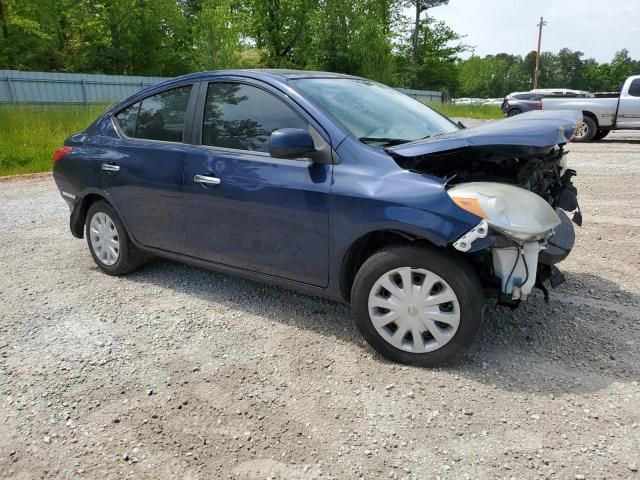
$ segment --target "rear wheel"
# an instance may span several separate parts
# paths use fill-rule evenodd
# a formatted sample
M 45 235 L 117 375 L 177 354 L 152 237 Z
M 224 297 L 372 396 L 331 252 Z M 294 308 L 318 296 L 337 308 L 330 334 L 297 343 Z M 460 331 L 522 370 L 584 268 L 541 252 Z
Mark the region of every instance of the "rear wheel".
M 97 201 L 89 207 L 86 218 L 86 237 L 90 252 L 96 264 L 106 273 L 112 275 L 122 275 L 138 269 L 144 262 L 145 254 L 133 244 L 129 238 L 123 224 L 114 209 L 105 201 Z
M 610 132 L 610 130 L 605 130 L 599 129 L 596 133 L 593 138 L 595 140 L 600 140 L 606 137 Z
M 581 124 L 579 125 L 577 130 L 573 139 L 574 142 L 588 142 L 592 140 L 598 131 L 596 123 L 592 118 L 588 116 L 584 116 Z
M 352 290 L 352 306 L 357 327 L 372 347 L 387 358 L 402 363 L 428 367 L 436 366 L 451 361 L 467 350 L 475 338 L 481 324 L 484 297 L 479 280 L 471 267 L 457 258 L 443 252 L 410 246 L 397 246 L 382 249 L 366 260 L 356 276 Z
M 518 108 L 514 108 L 510 110 L 509 110 L 507 114 L 508 117 L 511 117 L 522 113 L 522 111 Z

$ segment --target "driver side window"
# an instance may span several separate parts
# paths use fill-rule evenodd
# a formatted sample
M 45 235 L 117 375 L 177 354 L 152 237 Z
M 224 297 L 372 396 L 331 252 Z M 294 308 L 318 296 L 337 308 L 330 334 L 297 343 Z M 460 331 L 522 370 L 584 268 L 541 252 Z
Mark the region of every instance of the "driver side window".
M 300 116 L 280 99 L 264 90 L 245 84 L 225 82 L 211 82 L 208 87 L 206 98 L 202 134 L 202 144 L 212 146 L 261 152 L 268 152 L 270 134 L 276 130 L 284 128 L 294 128 L 307 129 L 308 125 Z

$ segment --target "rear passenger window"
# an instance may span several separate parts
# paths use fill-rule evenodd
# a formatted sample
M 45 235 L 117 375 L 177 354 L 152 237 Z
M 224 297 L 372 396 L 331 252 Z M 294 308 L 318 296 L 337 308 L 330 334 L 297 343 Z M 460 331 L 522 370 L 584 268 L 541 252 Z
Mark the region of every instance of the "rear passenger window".
M 186 86 L 168 90 L 147 98 L 123 110 L 116 115 L 117 122 L 124 133 L 129 137 L 134 138 L 178 142 L 182 142 L 187 107 L 192 86 Z
M 267 152 L 270 135 L 275 130 L 285 128 L 298 128 L 305 129 L 309 126 L 300 116 L 279 98 L 259 88 L 242 84 L 234 83 L 215 82 L 209 84 L 206 98 L 202 138 L 202 144 L 212 146 L 263 152 Z
M 141 102 L 138 102 L 119 112 L 116 116 L 117 121 L 120 127 L 127 137 L 135 137 L 136 125 L 138 114 L 140 107 Z
M 640 78 L 633 80 L 629 88 L 629 95 L 637 97 L 640 97 Z

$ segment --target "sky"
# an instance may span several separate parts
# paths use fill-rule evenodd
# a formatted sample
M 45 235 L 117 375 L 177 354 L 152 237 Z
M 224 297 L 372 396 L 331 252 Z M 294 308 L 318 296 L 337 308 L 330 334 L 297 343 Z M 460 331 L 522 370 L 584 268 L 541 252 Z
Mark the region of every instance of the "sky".
M 592 57 L 601 62 L 610 62 L 616 51 L 626 47 L 629 51 L 631 58 L 640 59 L 640 0 L 581 0 L 577 1 L 561 0 L 449 0 L 449 4 L 428 10 L 429 15 L 445 22 L 458 33 L 467 35 L 463 42 L 475 47 L 475 54 L 481 56 L 503 52 L 524 55 L 537 47 L 537 24 L 541 15 L 548 24 L 543 28 L 542 51 L 556 51 L 564 47 L 584 52 L 584 58 Z M 471 52 L 467 52 L 463 57 L 468 57 Z

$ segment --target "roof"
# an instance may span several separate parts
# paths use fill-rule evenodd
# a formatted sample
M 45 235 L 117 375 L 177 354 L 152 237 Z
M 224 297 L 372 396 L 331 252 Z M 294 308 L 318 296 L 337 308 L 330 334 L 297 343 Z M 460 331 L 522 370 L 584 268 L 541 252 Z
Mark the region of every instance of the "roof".
M 284 69 L 237 69 L 235 70 L 217 70 L 196 72 L 173 78 L 167 79 L 162 82 L 143 89 L 113 105 L 106 113 L 108 115 L 125 105 L 154 92 L 180 85 L 185 82 L 198 82 L 217 77 L 244 77 L 263 81 L 270 84 L 286 83 L 289 79 L 306 78 L 341 78 L 362 79 L 359 77 L 338 73 Z
M 170 83 L 185 80 L 193 80 L 204 79 L 219 76 L 236 76 L 263 79 L 269 78 L 273 80 L 282 82 L 289 79 L 300 78 L 361 78 L 359 77 L 338 73 L 287 69 L 236 69 L 234 70 L 217 70 L 197 72 L 170 79 L 164 83 Z

